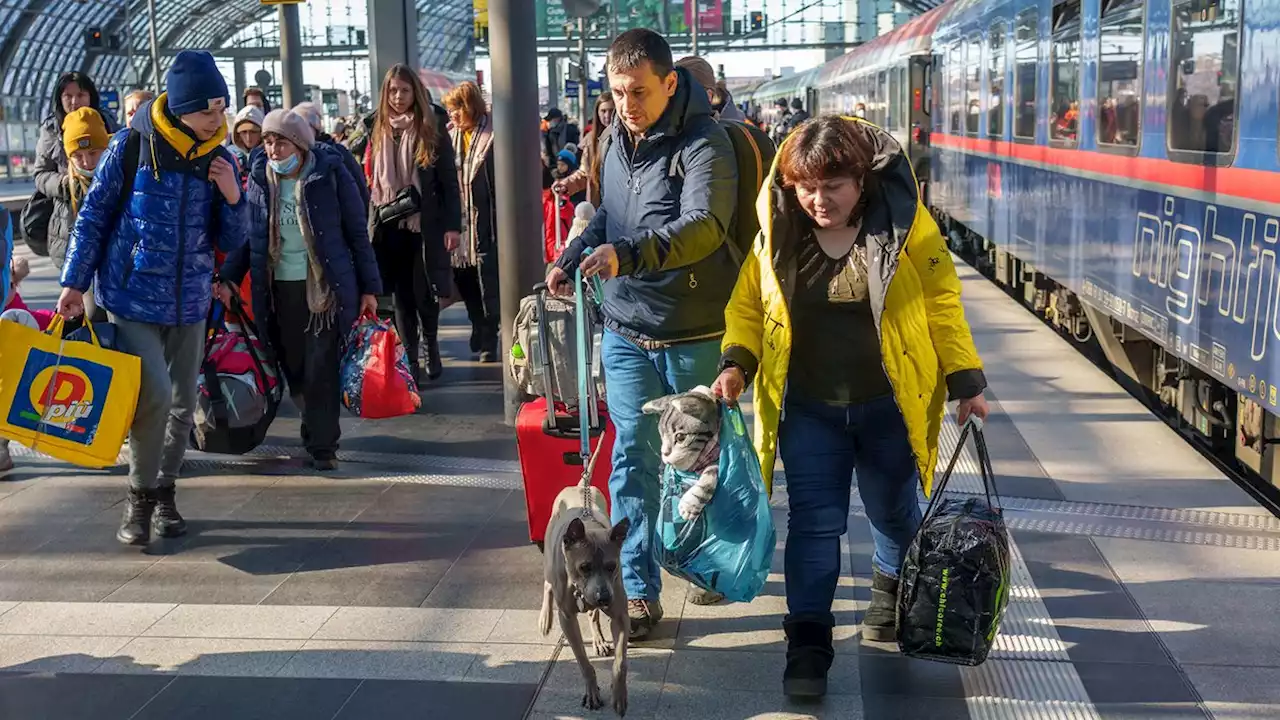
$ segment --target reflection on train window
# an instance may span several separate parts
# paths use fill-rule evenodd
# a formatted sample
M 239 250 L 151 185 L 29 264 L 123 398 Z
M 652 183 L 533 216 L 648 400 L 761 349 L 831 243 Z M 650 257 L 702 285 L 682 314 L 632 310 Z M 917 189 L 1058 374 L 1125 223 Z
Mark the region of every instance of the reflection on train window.
M 964 66 L 963 57 L 964 53 L 962 44 L 958 43 L 951 48 L 948 64 L 948 108 L 951 119 L 950 124 L 950 134 L 958 135 L 962 134 L 963 79 Z
M 997 22 L 990 27 L 988 39 L 988 77 L 989 83 L 988 106 L 988 136 L 995 138 L 1003 137 L 1004 102 L 1005 38 L 1007 27 L 1004 22 Z
M 1100 22 L 1098 141 L 1103 144 L 1137 147 L 1140 138 L 1142 83 L 1142 67 L 1144 48 L 1143 0 L 1108 0 L 1103 7 Z
M 966 102 L 965 112 L 966 118 L 966 133 L 971 136 L 977 136 L 979 127 L 981 86 L 981 42 L 978 35 L 972 35 L 967 44 L 967 55 L 965 67 Z
M 1234 139 L 1234 118 L 1238 85 L 1240 0 L 1191 0 L 1174 4 L 1170 45 L 1172 98 L 1169 109 L 1169 149 L 1226 155 L 1232 151 Z
M 1038 34 L 1038 11 L 1033 9 L 1025 11 L 1017 16 L 1015 31 L 1014 104 L 1014 135 L 1020 138 L 1035 139 L 1037 84 Z
M 1049 99 L 1050 105 L 1050 139 L 1057 142 L 1072 145 L 1076 143 L 1079 123 L 1080 27 L 1080 0 L 1075 0 L 1055 6 L 1051 51 Z

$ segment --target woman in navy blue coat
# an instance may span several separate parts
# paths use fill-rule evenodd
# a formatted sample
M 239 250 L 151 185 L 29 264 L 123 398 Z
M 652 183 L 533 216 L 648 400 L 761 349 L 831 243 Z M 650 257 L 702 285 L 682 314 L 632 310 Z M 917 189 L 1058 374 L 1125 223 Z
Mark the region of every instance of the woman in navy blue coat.
M 262 128 L 266 163 L 256 163 L 249 176 L 248 195 L 251 221 L 248 247 L 229 255 L 222 269 L 223 285 L 219 293 L 227 303 L 247 271 L 251 273 L 254 315 L 266 329 L 281 363 L 291 396 L 302 413 L 302 439 L 318 470 L 336 470 L 341 402 L 339 372 L 341 340 L 362 312 L 376 313 L 376 296 L 382 292 L 380 275 L 368 234 L 366 209 L 359 187 L 335 151 L 315 143 L 313 131 L 302 116 L 276 109 L 265 117 Z

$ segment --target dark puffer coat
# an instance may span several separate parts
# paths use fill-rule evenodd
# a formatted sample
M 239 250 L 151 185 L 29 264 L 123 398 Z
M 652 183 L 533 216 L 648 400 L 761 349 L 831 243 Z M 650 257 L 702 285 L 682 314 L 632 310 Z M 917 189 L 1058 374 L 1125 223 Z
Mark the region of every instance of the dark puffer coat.
M 366 229 L 366 209 L 356 179 L 351 176 L 339 154 L 330 147 L 317 143 L 311 152 L 315 162 L 309 173 L 300 180 L 317 259 L 324 269 L 325 277 L 338 301 L 338 330 L 343 335 L 357 320 L 362 295 L 383 293 L 379 271 Z M 246 273 L 250 273 L 253 297 L 253 313 L 263 328 L 270 327 L 270 316 L 274 309 L 268 290 L 271 286 L 273 271 L 269 260 L 268 185 L 266 162 L 256 162 L 250 173 L 248 195 L 250 222 L 248 244 L 227 256 L 220 273 L 225 279 L 241 284 Z
M 614 135 L 602 160 L 602 204 L 585 232 L 568 246 L 556 264 L 573 276 L 584 251 L 608 243 L 615 245 L 619 262 L 619 278 L 605 283 L 603 310 L 607 326 L 628 337 L 669 342 L 714 337 L 725 330 L 724 310 L 740 269 L 724 242 L 737 204 L 737 166 L 731 142 L 725 130 L 718 125 L 705 92 L 683 68 L 677 68 L 678 87 L 665 112 L 636 145 L 619 121 L 608 130 Z
M 163 95 L 141 107 L 132 120 L 132 130 L 141 134 L 139 161 L 131 195 L 124 199 L 124 156 L 129 130 L 116 133 L 104 154 L 73 228 L 60 285 L 86 291 L 97 274 L 97 304 L 130 321 L 172 326 L 194 324 L 206 320 L 211 301 L 215 242 L 218 250 L 229 252 L 244 244 L 246 199 L 231 206 L 208 177 L 211 161 L 220 156 L 234 165 L 235 161 L 222 142 L 226 132 L 198 145 L 163 109 L 167 98 Z

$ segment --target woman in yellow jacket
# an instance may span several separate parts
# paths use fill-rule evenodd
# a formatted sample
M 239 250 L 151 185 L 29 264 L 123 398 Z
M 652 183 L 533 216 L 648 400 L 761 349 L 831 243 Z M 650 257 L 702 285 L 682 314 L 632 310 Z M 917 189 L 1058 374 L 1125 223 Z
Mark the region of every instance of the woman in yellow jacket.
M 960 400 L 959 417 L 986 416 L 985 381 L 960 302 L 960 283 L 938 227 L 921 204 L 910 163 L 893 137 L 861 119 L 826 116 L 802 124 L 781 146 L 772 174 L 756 205 L 763 229 L 741 272 L 728 307 L 721 370 L 713 389 L 732 402 L 754 378 L 755 443 L 768 484 L 777 452 L 785 463 L 789 512 L 785 554 L 787 661 L 783 685 L 787 695 L 822 696 L 833 655 L 831 607 L 840 571 L 840 537 L 845 533 L 853 473 L 872 528 L 875 550 L 872 601 L 863 618 L 863 636 L 878 641 L 893 640 L 898 568 L 921 519 L 916 493 L 917 482 L 929 492 L 946 394 Z

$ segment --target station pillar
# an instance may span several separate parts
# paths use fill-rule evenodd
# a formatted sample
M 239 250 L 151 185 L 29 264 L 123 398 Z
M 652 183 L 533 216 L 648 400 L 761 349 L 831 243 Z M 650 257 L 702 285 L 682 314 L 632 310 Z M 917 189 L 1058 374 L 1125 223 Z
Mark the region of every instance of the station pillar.
M 537 119 L 539 92 L 534 3 L 529 0 L 489 0 L 496 184 L 501 314 L 501 337 L 504 356 L 511 352 L 515 318 L 522 298 L 532 292 L 532 287 L 543 279 L 541 223 L 530 219 L 541 218 L 541 188 L 540 131 Z M 504 372 L 504 407 L 506 422 L 513 425 L 521 396 L 509 374 Z
M 391 67 L 399 62 L 417 70 L 418 64 L 417 33 L 418 29 L 417 9 L 413 0 L 379 0 L 368 3 L 368 36 L 372 82 L 370 95 L 376 108 L 384 76 Z M 436 103 L 441 98 L 433 98 Z
M 283 102 L 286 108 L 291 108 L 308 99 L 304 85 L 299 11 L 297 4 L 286 4 L 279 7 L 280 45 L 280 56 L 283 74 L 282 81 Z

